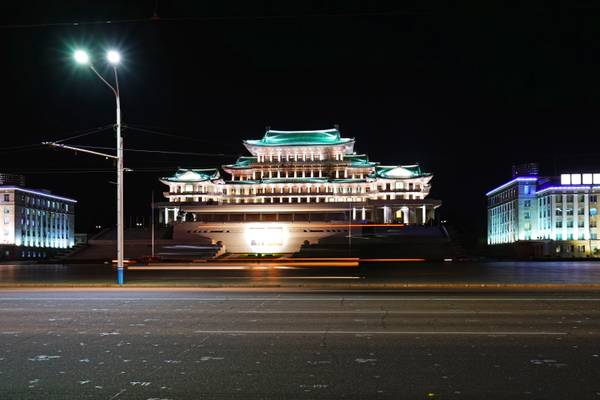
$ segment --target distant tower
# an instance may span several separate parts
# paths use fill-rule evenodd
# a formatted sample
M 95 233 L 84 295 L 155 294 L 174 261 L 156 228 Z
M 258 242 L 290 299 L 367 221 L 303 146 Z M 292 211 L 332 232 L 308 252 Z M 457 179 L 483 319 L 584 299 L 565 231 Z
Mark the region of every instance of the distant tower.
M 25 185 L 25 178 L 23 175 L 6 173 L 0 173 L 0 186 L 13 186 L 24 187 Z
M 512 165 L 512 177 L 515 178 L 521 176 L 539 176 L 539 163 L 524 163 L 522 164 Z

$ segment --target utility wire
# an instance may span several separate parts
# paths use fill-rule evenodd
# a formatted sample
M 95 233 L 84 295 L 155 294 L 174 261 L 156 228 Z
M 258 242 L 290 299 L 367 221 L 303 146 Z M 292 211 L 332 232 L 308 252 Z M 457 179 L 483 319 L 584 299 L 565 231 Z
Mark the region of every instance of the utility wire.
M 122 126 L 126 129 L 146 133 L 152 134 L 160 136 L 177 138 L 185 140 L 188 140 L 196 142 L 208 144 L 212 144 L 217 143 L 216 141 L 210 141 L 188 137 L 188 136 L 179 135 L 168 133 L 163 132 L 151 129 L 147 127 L 142 126 L 138 125 L 133 125 L 125 124 Z M 229 147 L 234 147 L 228 144 L 222 142 L 218 142 L 220 145 L 224 144 Z
M 151 153 L 165 154 L 188 155 L 198 156 L 219 157 L 235 157 L 237 156 L 232 154 L 216 153 L 207 153 L 185 152 L 169 151 L 157 150 L 141 149 L 123 148 L 124 151 L 136 152 Z M 110 150 L 117 150 L 111 147 L 97 146 L 91 146 L 79 145 L 78 147 L 87 149 Z
M 0 151 L 6 151 L 15 150 L 26 149 L 43 146 L 39 143 L 37 143 L 35 144 L 21 145 L 11 146 L 0 148 Z
M 54 143 L 59 143 L 78 138 L 91 135 L 97 133 L 113 128 L 114 124 L 110 124 L 102 126 L 81 131 L 75 132 L 77 134 L 65 138 L 54 141 Z
M 38 28 L 53 27 L 73 27 L 91 25 L 107 25 L 137 23 L 156 23 L 163 22 L 167 23 L 188 22 L 232 21 L 267 20 L 299 19 L 312 18 L 337 18 L 393 16 L 410 15 L 418 15 L 425 14 L 423 11 L 411 10 L 409 11 L 391 11 L 369 12 L 331 13 L 307 14 L 260 15 L 229 16 L 175 17 L 161 17 L 156 14 L 150 17 L 126 19 L 86 21 L 78 22 L 33 23 L 25 24 L 12 24 L 0 25 L 0 29 Z

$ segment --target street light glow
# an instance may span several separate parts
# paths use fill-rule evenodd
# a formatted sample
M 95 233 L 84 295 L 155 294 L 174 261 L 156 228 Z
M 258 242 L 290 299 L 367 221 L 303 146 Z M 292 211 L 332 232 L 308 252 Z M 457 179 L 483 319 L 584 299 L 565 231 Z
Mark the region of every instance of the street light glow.
M 83 50 L 76 50 L 74 54 L 74 57 L 75 61 L 79 64 L 88 64 L 89 62 L 89 55 Z
M 114 50 L 109 50 L 111 51 L 108 51 L 106 56 L 109 63 L 115 65 L 119 63 L 121 59 L 120 53 Z

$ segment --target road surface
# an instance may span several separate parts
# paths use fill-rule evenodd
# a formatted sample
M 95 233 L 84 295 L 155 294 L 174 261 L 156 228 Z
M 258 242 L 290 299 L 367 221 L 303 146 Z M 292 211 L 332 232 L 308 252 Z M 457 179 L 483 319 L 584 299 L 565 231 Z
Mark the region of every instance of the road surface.
M 201 263 L 196 269 L 172 270 L 130 270 L 125 273 L 125 284 L 140 285 L 242 286 L 247 285 L 263 286 L 276 285 L 286 286 L 335 285 L 452 284 L 558 284 L 600 284 L 600 262 L 548 261 L 544 262 L 404 262 L 375 264 L 362 267 L 302 267 L 270 265 L 257 265 L 251 262 L 205 268 Z M 15 285 L 111 285 L 116 284 L 116 273 L 110 265 L 86 265 L 0 264 L 0 286 Z
M 395 399 L 490 399 L 494 398 L 531 399 L 600 398 L 600 293 L 458 293 L 330 292 L 307 291 L 279 292 L 272 290 L 243 291 L 108 289 L 70 290 L 0 290 L 0 399 Z

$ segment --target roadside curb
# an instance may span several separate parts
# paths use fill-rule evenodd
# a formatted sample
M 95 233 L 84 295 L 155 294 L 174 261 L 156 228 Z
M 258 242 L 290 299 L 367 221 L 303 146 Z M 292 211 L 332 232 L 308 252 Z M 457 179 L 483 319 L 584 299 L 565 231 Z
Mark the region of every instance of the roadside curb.
M 58 283 L 54 284 L 26 283 L 0 284 L 0 289 L 25 289 L 29 288 L 52 289 L 84 289 L 88 288 L 123 289 L 133 288 L 138 289 L 182 289 L 186 288 L 191 289 L 295 289 L 318 290 L 475 290 L 542 290 L 565 291 L 600 291 L 600 283 L 596 284 L 547 284 L 543 283 L 531 284 L 463 283 L 449 284 L 445 283 L 431 284 L 410 283 L 402 284 L 289 284 L 224 284 L 212 283 L 198 284 L 184 283 L 180 284 L 152 283 L 128 283 L 121 288 L 111 283 L 90 283 L 74 284 Z

